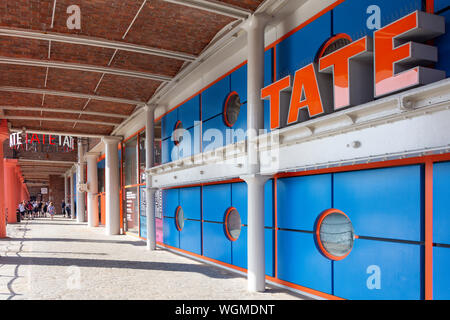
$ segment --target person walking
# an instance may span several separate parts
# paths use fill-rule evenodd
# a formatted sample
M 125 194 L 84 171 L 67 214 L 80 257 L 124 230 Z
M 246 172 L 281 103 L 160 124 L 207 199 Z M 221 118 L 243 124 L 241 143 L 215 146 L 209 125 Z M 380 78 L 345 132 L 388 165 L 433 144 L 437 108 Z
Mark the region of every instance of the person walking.
M 65 210 L 66 204 L 63 198 L 61 205 L 61 210 L 62 208 L 61 212 L 64 217 L 65 215 Z
M 32 209 L 33 209 L 32 205 L 30 201 L 29 200 L 26 204 L 26 210 L 28 218 L 27 217 L 28 221 L 31 217 L 33 220 L 32 215 Z
M 48 202 L 45 202 L 44 206 L 43 207 L 43 216 L 46 217 L 47 215 L 48 206 Z
M 25 212 L 26 210 L 25 205 L 25 201 L 23 201 L 19 203 L 19 210 L 21 217 L 21 219 L 24 219 L 25 217 Z
M 48 211 L 51 217 L 51 220 L 53 220 L 53 217 L 55 213 L 55 208 L 52 202 L 50 202 L 48 207 Z

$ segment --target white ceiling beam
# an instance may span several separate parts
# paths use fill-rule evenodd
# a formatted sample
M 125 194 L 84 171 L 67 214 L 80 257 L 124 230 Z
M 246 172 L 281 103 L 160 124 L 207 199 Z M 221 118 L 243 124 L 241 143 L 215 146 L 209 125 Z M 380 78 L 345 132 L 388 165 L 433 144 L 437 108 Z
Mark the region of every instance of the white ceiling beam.
M 66 43 L 99 47 L 132 52 L 148 55 L 154 55 L 177 60 L 188 61 L 194 61 L 197 57 L 190 54 L 179 52 L 150 47 L 118 41 L 114 41 L 98 38 L 89 37 L 74 35 L 67 35 L 56 33 L 51 33 L 39 31 L 33 31 L 20 29 L 4 28 L 0 28 L 0 36 L 7 36 L 50 41 Z
M 76 119 L 56 118 L 44 117 L 22 116 L 9 116 L 5 115 L 2 119 L 15 120 L 37 120 L 42 121 L 63 122 L 69 122 L 73 123 L 75 122 L 89 124 L 100 125 L 113 126 L 115 127 L 119 125 L 118 123 L 115 123 L 107 121 L 100 121 L 86 120 Z
M 247 19 L 251 15 L 251 11 L 238 7 L 229 5 L 222 3 L 204 0 L 165 0 L 163 1 L 190 7 L 206 11 L 215 13 L 221 15 L 243 20 Z
M 38 112 L 42 111 L 47 112 L 61 113 L 80 114 L 81 110 L 66 109 L 44 108 L 35 107 L 13 106 L 0 106 L 0 110 L 25 111 L 34 111 Z M 129 117 L 128 115 L 123 115 L 112 113 L 107 113 L 88 111 L 83 111 L 83 114 L 88 115 L 107 117 L 114 118 L 118 118 L 125 119 Z
M 59 96 L 84 99 L 89 99 L 119 103 L 133 105 L 141 105 L 141 106 L 145 105 L 145 102 L 141 101 L 126 99 L 112 97 L 87 94 L 78 93 L 67 91 L 61 91 L 53 90 L 22 87 L 4 86 L 0 86 L 0 91 L 7 92 L 25 93 L 38 94 L 42 94 Z
M 97 66 L 63 62 L 52 61 L 48 61 L 32 59 L 5 57 L 0 57 L 0 64 L 8 64 L 25 66 L 40 67 L 47 67 L 52 68 L 73 70 L 106 74 L 128 77 L 138 78 L 156 81 L 165 82 L 171 81 L 172 77 L 168 76 L 149 73 L 129 70 L 106 67 Z

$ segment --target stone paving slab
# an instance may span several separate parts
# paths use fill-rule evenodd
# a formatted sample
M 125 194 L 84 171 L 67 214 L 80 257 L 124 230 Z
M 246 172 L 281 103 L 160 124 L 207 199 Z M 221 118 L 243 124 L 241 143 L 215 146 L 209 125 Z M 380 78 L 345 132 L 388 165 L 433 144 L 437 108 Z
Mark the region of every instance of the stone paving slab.
M 0 300 L 41 299 L 73 299 L 77 300 L 106 299 L 124 300 L 135 299 L 190 300 L 194 299 L 237 300 L 308 299 L 289 291 L 269 286 L 266 293 L 250 293 L 246 291 L 247 284 L 244 276 L 176 254 L 164 249 L 159 249 L 154 252 L 147 251 L 145 242 L 134 237 L 125 235 L 115 236 L 104 235 L 104 228 L 90 228 L 73 220 L 57 217 L 53 221 L 47 218 L 23 221 L 18 224 L 11 224 L 7 226 L 8 239 L 0 239 Z

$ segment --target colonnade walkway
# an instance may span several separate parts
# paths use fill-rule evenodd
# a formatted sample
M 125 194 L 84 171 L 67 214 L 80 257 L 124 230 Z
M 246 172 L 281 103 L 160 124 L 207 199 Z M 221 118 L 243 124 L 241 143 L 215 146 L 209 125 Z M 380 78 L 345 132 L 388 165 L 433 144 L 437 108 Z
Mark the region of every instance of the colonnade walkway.
M 197 299 L 216 299 L 220 300 L 239 299 L 301 299 L 306 298 L 275 287 L 269 287 L 266 293 L 248 293 L 246 278 L 237 274 L 175 254 L 164 249 L 159 249 L 153 252 L 147 251 L 145 242 L 131 236 L 106 236 L 103 228 L 91 229 L 72 220 L 56 216 L 53 220 L 42 218 L 23 221 L 17 224 L 8 224 L 7 229 L 9 238 L 0 239 L 0 299 L 8 300 L 35 299 L 160 299 L 180 299 L 184 300 Z

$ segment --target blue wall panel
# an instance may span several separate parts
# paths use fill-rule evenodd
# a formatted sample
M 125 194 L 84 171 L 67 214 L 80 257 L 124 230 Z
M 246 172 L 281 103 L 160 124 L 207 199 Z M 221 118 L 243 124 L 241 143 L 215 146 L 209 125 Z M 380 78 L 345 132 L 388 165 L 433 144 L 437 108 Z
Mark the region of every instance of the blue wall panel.
M 277 192 L 278 196 L 277 205 L 277 221 L 278 227 L 282 228 L 312 231 L 317 218 L 323 211 L 332 207 L 332 177 L 330 173 L 323 175 L 319 175 L 295 177 L 278 179 Z
M 226 126 L 223 120 L 223 115 L 219 115 L 209 120 L 203 122 L 202 133 L 203 138 L 202 143 L 202 149 L 204 152 L 213 150 L 226 144 L 226 130 L 231 128 Z
M 243 227 L 242 226 L 240 235 L 237 241 L 229 241 L 231 242 L 232 254 L 232 264 L 239 267 L 247 269 L 247 227 Z
M 447 58 L 450 56 L 450 31 L 449 33 L 450 27 L 450 9 L 442 14 L 446 20 L 446 24 L 445 29 L 447 33 L 436 39 L 435 44 L 438 48 L 438 61 L 436 64 L 436 69 L 442 70 L 446 71 L 446 76 L 450 78 L 450 59 Z
M 231 81 L 231 91 L 236 91 L 238 94 L 240 98 L 240 102 L 242 103 L 246 103 L 247 101 L 247 73 L 248 71 L 247 64 L 246 64 L 235 71 L 230 75 Z
M 273 180 L 270 180 L 266 182 L 265 187 L 265 201 L 264 205 L 265 211 L 265 220 L 264 225 L 267 227 L 274 227 L 274 218 L 273 197 Z
M 356 235 L 418 241 L 422 241 L 421 227 L 423 198 L 422 169 L 420 165 L 339 173 L 334 175 L 334 207 L 341 210 L 347 214 L 352 222 Z
M 434 6 L 435 12 L 437 12 L 446 8 L 450 6 L 450 1 L 448 0 L 434 0 Z
M 230 92 L 230 77 L 228 76 L 206 89 L 202 94 L 202 120 L 204 121 L 209 119 L 223 112 L 223 106 L 225 101 L 227 97 Z
M 173 146 L 173 142 L 170 138 L 166 138 L 168 139 L 162 140 L 161 145 L 161 160 L 162 164 L 171 162 L 172 161 L 171 157 L 171 153 Z
M 227 263 L 231 265 L 231 243 L 225 235 L 223 227 L 223 224 L 203 222 L 203 245 L 204 255 L 207 257 Z
M 198 221 L 184 220 L 184 226 L 181 232 L 179 232 L 180 236 L 180 248 L 187 251 L 195 253 L 201 255 L 201 223 L 202 222 Z
M 295 71 L 313 62 L 317 53 L 322 45 L 331 35 L 331 13 L 328 12 L 284 40 L 277 45 L 277 53 L 276 57 L 277 63 L 277 79 L 280 79 L 290 74 L 294 75 Z
M 422 254 L 421 256 L 422 247 L 418 245 L 358 239 L 354 242 L 353 251 L 343 260 L 334 262 L 334 295 L 348 299 L 398 299 L 402 300 L 413 299 L 421 299 L 422 286 L 421 264 Z M 375 284 L 375 275 L 373 269 L 368 269 L 371 265 L 379 269 L 380 289 L 375 288 L 370 284 Z
M 162 203 L 163 209 L 163 216 L 171 217 L 175 217 L 176 209 L 178 207 L 179 203 L 179 189 L 167 189 L 169 190 L 164 190 L 163 189 L 162 194 L 163 200 L 162 198 L 163 205 Z
M 167 217 L 163 219 L 163 240 L 165 244 L 178 248 L 179 248 L 179 232 L 176 228 L 175 221 L 175 219 Z
M 190 219 L 201 220 L 201 194 L 200 187 L 192 187 L 190 188 L 183 188 L 179 190 L 180 198 L 180 205 L 183 209 L 185 218 Z
M 200 139 L 201 133 L 200 126 L 198 125 L 189 129 L 184 129 L 181 142 L 175 147 L 173 140 L 169 142 L 169 147 L 172 142 L 172 147 L 178 154 L 174 157 L 173 155 L 173 160 L 180 159 L 194 155 L 200 153 Z
M 209 185 L 203 187 L 203 220 L 223 222 L 226 211 L 231 205 L 231 184 L 219 184 L 217 185 Z
M 433 169 L 433 242 L 450 244 L 450 172 L 450 162 L 446 162 L 444 163 L 435 163 Z
M 265 229 L 265 271 L 266 275 L 273 277 L 274 275 L 274 230 L 272 229 Z
M 372 5 L 376 5 L 380 8 L 381 26 L 382 27 L 403 17 L 416 10 L 422 10 L 422 0 L 347 0 L 340 4 L 333 10 L 334 16 L 333 22 L 334 20 L 333 30 L 334 34 L 345 33 L 351 36 L 354 41 L 366 35 L 372 36 L 374 30 L 369 30 L 367 26 L 367 20 L 371 17 L 373 13 L 367 13 L 368 7 Z M 351 14 L 351 20 L 349 17 Z
M 161 122 L 161 127 L 162 125 L 161 132 L 161 138 L 164 139 L 171 137 L 173 131 L 178 120 L 178 108 L 168 113 L 168 114 L 162 117 Z
M 200 95 L 198 95 L 186 102 L 178 108 L 178 119 L 182 121 L 183 128 L 188 129 L 193 127 L 195 122 L 196 121 L 200 121 Z
M 323 292 L 331 294 L 332 285 L 331 270 L 331 261 L 322 256 L 317 249 L 312 234 L 298 232 L 279 230 L 277 239 L 278 265 L 278 277 L 283 280 Z
M 449 274 L 450 266 L 450 248 L 440 247 L 434 247 L 433 250 L 433 299 L 438 300 L 450 300 L 450 272 Z
M 231 184 L 232 193 L 231 200 L 232 198 L 231 206 L 232 206 L 237 209 L 240 215 L 242 224 L 248 224 L 247 213 L 248 208 L 247 203 L 247 185 L 244 181 L 240 183 L 235 183 Z

